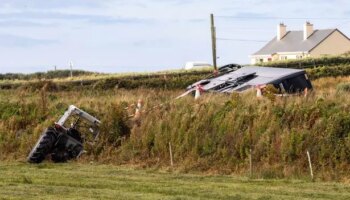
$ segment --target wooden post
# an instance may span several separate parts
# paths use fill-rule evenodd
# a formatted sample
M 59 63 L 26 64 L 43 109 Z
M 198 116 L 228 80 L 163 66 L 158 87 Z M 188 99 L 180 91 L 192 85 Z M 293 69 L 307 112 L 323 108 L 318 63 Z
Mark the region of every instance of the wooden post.
M 310 174 L 313 181 L 314 179 L 314 178 L 312 166 L 310 155 L 309 151 L 307 149 L 307 155 L 309 164 L 310 172 Z
M 252 153 L 253 141 L 253 137 L 252 133 L 253 134 L 251 130 L 249 128 L 248 132 L 249 131 L 250 142 L 249 157 L 249 166 L 250 174 L 250 178 L 252 178 L 252 172 L 253 174 L 252 169 L 253 171 L 252 167 L 253 169 L 252 162 Z
M 250 150 L 249 159 L 249 166 L 250 164 L 249 168 L 250 172 L 250 177 L 252 177 L 252 150 L 250 147 L 249 152 Z
M 212 14 L 210 15 L 211 21 L 211 32 L 212 48 L 212 53 L 213 61 L 213 65 L 215 72 L 217 69 L 217 63 L 216 46 L 216 29 L 214 25 L 214 15 Z
M 169 147 L 170 161 L 171 167 L 173 167 L 173 157 L 171 144 L 169 141 Z

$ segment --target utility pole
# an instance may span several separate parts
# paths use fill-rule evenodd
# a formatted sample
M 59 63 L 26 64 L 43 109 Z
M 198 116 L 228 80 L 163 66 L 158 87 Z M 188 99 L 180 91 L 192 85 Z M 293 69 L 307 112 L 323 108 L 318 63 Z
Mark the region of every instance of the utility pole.
M 212 47 L 212 51 L 213 63 L 214 69 L 216 72 L 217 68 L 217 64 L 216 47 L 216 29 L 214 25 L 214 15 L 212 14 L 210 15 L 211 21 L 211 33 Z

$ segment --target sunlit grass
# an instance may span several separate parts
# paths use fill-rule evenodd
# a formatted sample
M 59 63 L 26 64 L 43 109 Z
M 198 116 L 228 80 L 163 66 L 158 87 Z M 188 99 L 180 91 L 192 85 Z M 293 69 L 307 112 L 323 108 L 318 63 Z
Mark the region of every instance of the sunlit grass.
M 216 176 L 193 174 L 184 174 L 176 172 L 153 170 L 147 170 L 135 169 L 129 166 L 121 166 L 71 163 L 65 164 L 58 164 L 46 163 L 38 165 L 34 165 L 14 163 L 4 164 L 0 165 L 1 176 L 0 177 L 0 198 L 3 199 L 153 199 L 247 199 L 320 199 L 331 199 L 344 200 L 350 198 L 350 186 L 338 183 L 323 183 L 289 179 L 275 180 L 251 179 L 242 177 L 230 176 Z
M 212 71 L 212 68 L 206 67 L 202 68 L 197 68 L 189 70 L 181 69 L 167 70 L 152 72 L 136 72 L 114 73 L 93 73 L 89 75 L 81 75 L 75 76 L 73 73 L 73 77 L 68 76 L 64 78 L 60 78 L 46 79 L 44 78 L 40 79 L 41 81 L 50 80 L 56 82 L 60 82 L 79 81 L 83 80 L 85 81 L 94 80 L 98 80 L 112 78 L 120 78 L 146 76 L 164 75 L 179 74 L 183 74 L 197 72 L 208 72 Z M 39 79 L 38 78 L 34 78 L 29 80 L 25 80 L 19 79 L 11 80 L 3 79 L 5 80 L 0 80 L 0 84 L 17 84 L 30 83 L 39 81 Z

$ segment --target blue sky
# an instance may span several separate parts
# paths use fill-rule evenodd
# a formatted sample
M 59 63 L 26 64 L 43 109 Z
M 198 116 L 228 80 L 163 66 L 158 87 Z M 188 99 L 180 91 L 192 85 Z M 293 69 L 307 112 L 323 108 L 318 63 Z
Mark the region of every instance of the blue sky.
M 0 0 L 0 73 L 13 72 L 20 72 L 25 73 L 52 70 L 56 65 L 58 69 L 67 69 L 70 61 L 74 62 L 74 68 L 103 72 L 130 72 L 135 71 L 142 72 L 181 68 L 186 61 L 204 61 L 211 62 L 210 24 L 209 19 L 210 13 L 214 13 L 217 27 L 217 37 L 222 38 L 245 40 L 256 40 L 252 41 L 219 40 L 217 44 L 219 65 L 230 63 L 237 63 L 244 64 L 249 63 L 249 55 L 261 48 L 265 43 L 276 35 L 276 27 L 278 23 L 284 22 L 289 30 L 301 30 L 306 20 L 311 21 L 316 29 L 329 28 L 338 28 L 345 34 L 350 35 L 350 3 L 346 0 L 296 0 L 292 1 L 274 0 L 103 0 Z

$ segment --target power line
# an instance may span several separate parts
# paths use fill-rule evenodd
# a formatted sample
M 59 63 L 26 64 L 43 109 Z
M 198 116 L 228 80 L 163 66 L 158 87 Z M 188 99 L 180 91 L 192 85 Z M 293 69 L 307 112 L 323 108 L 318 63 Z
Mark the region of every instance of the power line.
M 339 27 L 347 25 L 350 23 L 350 21 L 347 21 L 336 25 L 335 27 L 338 27 L 341 26 Z
M 246 42 L 261 42 L 265 43 L 269 41 L 263 40 L 256 40 L 242 39 L 227 38 L 217 38 L 217 40 L 226 41 L 231 41 Z
M 258 32 L 262 31 L 271 32 L 272 30 L 268 28 L 264 27 L 265 28 L 250 28 L 235 26 L 220 26 L 219 28 L 220 30 L 224 30 L 233 29 L 235 32 L 240 31 L 260 31 Z M 274 29 L 273 31 L 275 31 Z
M 278 20 L 350 20 L 350 18 L 325 17 L 264 17 L 244 16 L 215 16 L 219 18 L 236 19 L 250 19 L 267 20 L 273 20 L 271 19 Z

